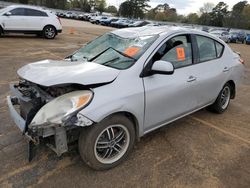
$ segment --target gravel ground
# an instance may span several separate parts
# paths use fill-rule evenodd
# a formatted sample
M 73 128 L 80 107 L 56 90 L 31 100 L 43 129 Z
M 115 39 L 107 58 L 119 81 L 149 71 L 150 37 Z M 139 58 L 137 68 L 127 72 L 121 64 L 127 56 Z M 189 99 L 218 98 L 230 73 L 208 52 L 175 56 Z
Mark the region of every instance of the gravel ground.
M 68 20 L 62 20 L 63 26 L 63 32 L 54 40 L 47 40 L 32 36 L 10 35 L 0 39 L 0 125 L 0 187 L 100 187 L 198 187 L 219 187 L 246 188 L 250 187 L 250 61 L 250 46 L 239 44 L 229 44 L 233 49 L 240 52 L 245 61 L 246 67 L 244 80 L 237 93 L 236 99 L 232 101 L 227 112 L 222 115 L 217 115 L 203 110 L 181 119 L 142 138 L 136 145 L 132 153 L 126 161 L 114 169 L 99 172 L 91 170 L 81 161 L 77 150 L 73 147 L 71 151 L 59 158 L 51 151 L 45 147 L 41 148 L 32 162 L 28 163 L 26 159 L 27 154 L 27 143 L 10 118 L 5 99 L 9 92 L 8 83 L 18 80 L 16 73 L 17 69 L 28 63 L 44 59 L 62 59 L 92 39 L 112 29 L 111 28 L 94 25 L 85 22 Z

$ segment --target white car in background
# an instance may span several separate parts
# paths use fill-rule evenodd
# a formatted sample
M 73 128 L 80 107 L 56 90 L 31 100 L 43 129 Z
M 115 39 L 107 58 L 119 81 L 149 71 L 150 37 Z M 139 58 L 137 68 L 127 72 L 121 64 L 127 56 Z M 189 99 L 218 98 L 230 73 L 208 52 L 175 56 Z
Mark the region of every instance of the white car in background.
M 47 10 L 38 7 L 21 5 L 13 5 L 0 10 L 0 34 L 11 33 L 38 34 L 36 35 L 43 36 L 48 39 L 54 39 L 57 34 L 62 32 L 62 26 L 59 18 L 54 14 Z
M 230 42 L 230 36 L 229 32 L 225 31 L 214 31 L 209 34 L 211 34 L 219 38 L 225 42 L 228 43 Z

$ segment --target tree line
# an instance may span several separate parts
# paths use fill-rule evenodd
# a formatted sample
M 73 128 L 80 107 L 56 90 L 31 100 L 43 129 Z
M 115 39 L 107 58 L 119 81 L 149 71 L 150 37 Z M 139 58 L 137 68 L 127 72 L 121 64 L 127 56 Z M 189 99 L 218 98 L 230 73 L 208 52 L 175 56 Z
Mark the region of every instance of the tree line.
M 224 2 L 222 1 L 215 5 L 211 3 L 206 3 L 200 8 L 199 12 L 195 13 L 191 13 L 187 15 L 179 15 L 174 7 L 170 7 L 167 3 L 161 4 L 154 8 L 151 8 L 148 4 L 149 0 L 127 0 L 120 4 L 118 9 L 114 6 L 107 6 L 106 0 L 39 0 L 7 0 L 13 2 L 26 4 L 30 4 L 49 7 L 49 8 L 66 9 L 64 10 L 70 9 L 81 10 L 85 12 L 95 11 L 112 13 L 117 16 L 120 16 L 137 19 L 139 18 L 143 19 L 143 18 L 151 20 L 162 21 L 178 22 L 183 23 L 204 25 L 222 27 L 239 28 L 246 29 L 250 29 L 250 4 L 246 1 L 241 1 L 237 3 L 233 6 L 232 10 L 229 10 L 229 6 Z

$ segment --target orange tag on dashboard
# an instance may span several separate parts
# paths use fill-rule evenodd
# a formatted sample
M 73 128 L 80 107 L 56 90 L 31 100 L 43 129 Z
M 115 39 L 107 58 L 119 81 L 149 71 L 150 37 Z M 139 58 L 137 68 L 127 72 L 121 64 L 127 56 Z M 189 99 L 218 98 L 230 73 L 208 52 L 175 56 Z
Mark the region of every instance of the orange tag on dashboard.
M 182 61 L 185 60 L 185 52 L 184 48 L 176 48 L 177 56 L 178 61 Z
M 131 57 L 132 57 L 137 54 L 140 50 L 140 48 L 136 47 L 131 47 L 127 48 L 124 52 L 125 54 Z

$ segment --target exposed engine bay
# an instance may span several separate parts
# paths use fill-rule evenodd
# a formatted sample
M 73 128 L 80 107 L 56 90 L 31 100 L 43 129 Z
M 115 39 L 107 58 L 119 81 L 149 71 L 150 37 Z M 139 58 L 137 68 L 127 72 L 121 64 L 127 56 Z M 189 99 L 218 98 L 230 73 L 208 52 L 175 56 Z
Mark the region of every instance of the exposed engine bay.
M 15 95 L 11 99 L 13 105 L 17 106 L 17 112 L 18 110 L 20 115 L 25 121 L 25 127 L 23 133 L 31 139 L 29 150 L 30 155 L 29 160 L 33 158 L 34 153 L 32 148 L 37 144 L 39 144 L 40 140 L 46 138 L 49 142 L 46 144 L 59 155 L 69 150 L 67 144 L 75 141 L 79 136 L 79 128 L 83 125 L 83 121 L 87 121 L 89 124 L 92 123 L 79 113 L 72 113 L 67 120 L 65 120 L 64 124 L 49 123 L 45 124 L 45 123 L 38 126 L 34 125 L 31 126 L 32 121 L 34 121 L 35 117 L 45 108 L 44 113 L 40 116 L 45 119 L 46 119 L 45 113 L 51 109 L 45 107 L 47 106 L 56 99 L 66 95 L 67 94 L 88 91 L 90 92 L 90 88 L 88 87 L 77 84 L 64 85 L 47 87 L 43 86 L 21 79 L 19 83 L 10 85 L 11 90 L 13 95 Z M 54 111 L 58 111 L 55 108 Z M 78 112 L 80 108 L 76 111 Z

